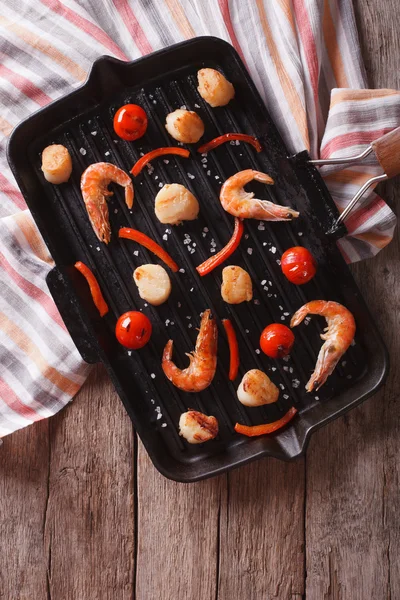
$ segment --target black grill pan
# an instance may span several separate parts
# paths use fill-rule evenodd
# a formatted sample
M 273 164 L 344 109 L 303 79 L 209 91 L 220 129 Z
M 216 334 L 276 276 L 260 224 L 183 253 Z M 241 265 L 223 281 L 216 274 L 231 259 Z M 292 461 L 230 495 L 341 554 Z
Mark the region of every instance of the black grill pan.
M 377 390 L 389 369 L 386 349 L 356 285 L 332 237 L 326 235 L 339 214 L 323 182 L 305 152 L 290 158 L 267 110 L 237 53 L 229 44 L 216 38 L 205 37 L 178 44 L 128 64 L 107 56 L 97 59 L 84 86 L 32 115 L 15 129 L 8 144 L 8 160 L 26 201 L 56 264 L 46 280 L 66 325 L 85 361 L 103 362 L 154 464 L 167 477 L 186 482 L 202 479 L 263 456 L 291 459 L 304 453 L 311 432 L 355 406 Z M 156 161 L 135 180 L 135 200 L 132 212 L 125 207 L 122 188 L 116 186 L 109 205 L 113 241 L 107 246 L 99 243 L 89 223 L 80 193 L 79 180 L 82 172 L 91 162 L 109 161 L 128 171 L 141 154 L 159 146 L 176 145 L 163 128 L 167 112 L 182 106 L 198 111 L 205 123 L 204 142 L 224 133 L 235 131 L 258 135 L 265 151 L 257 155 L 247 144 L 225 144 L 202 158 L 192 146 L 190 159 L 168 157 Z M 302 215 L 292 223 L 245 222 L 245 237 L 230 262 L 247 268 L 254 283 L 254 301 L 236 307 L 225 304 L 220 297 L 221 267 L 202 279 L 194 268 L 229 239 L 233 228 L 233 218 L 222 210 L 218 197 L 222 182 L 236 171 L 251 167 L 269 173 L 276 182 L 274 186 L 253 185 L 260 196 L 298 209 Z M 288 324 L 294 311 L 310 299 L 339 300 L 353 312 L 358 326 L 356 340 L 324 387 L 316 394 L 306 394 L 304 387 L 313 368 L 321 342 L 319 335 L 325 323 L 316 317 L 296 328 L 296 344 L 288 361 L 272 361 L 258 351 L 259 332 L 272 321 Z M 193 349 L 201 312 L 210 307 L 219 320 L 219 362 L 216 376 L 210 388 L 199 394 L 183 393 L 167 381 L 161 369 L 161 352 L 169 337 L 175 339 L 175 357 L 180 366 L 186 365 L 184 353 Z M 121 226 L 132 226 L 150 235 L 166 248 L 184 271 L 171 275 L 173 291 L 168 302 L 159 307 L 148 306 L 141 300 L 131 277 L 135 266 L 158 259 L 134 243 L 118 239 L 117 232 Z M 220 319 L 231 318 L 238 334 L 241 356 L 240 378 L 250 367 L 264 369 L 282 390 L 277 405 L 248 410 L 236 400 L 236 387 L 228 379 L 228 348 Z M 162 183 L 182 183 L 197 195 L 201 208 L 198 220 L 176 227 L 161 225 L 154 216 L 154 198 Z M 119 314 L 132 309 L 143 310 L 153 322 L 153 335 L 149 344 L 139 352 L 128 352 L 115 341 L 114 328 Z M 235 86 L 236 97 L 227 107 L 211 109 L 196 92 L 196 72 L 204 65 L 220 69 Z M 320 266 L 316 277 L 306 286 L 295 287 L 284 279 L 278 261 L 284 250 L 294 245 L 303 245 L 310 249 Z M 221 426 L 218 438 L 204 445 L 190 446 L 178 436 L 178 416 L 190 407 L 216 416 Z M 115 137 L 111 120 L 117 108 L 126 103 L 141 104 L 150 118 L 146 136 L 131 144 Z M 45 181 L 40 170 L 42 149 L 50 143 L 60 143 L 69 148 L 75 166 L 69 183 L 56 187 Z M 234 423 L 255 424 L 278 419 L 293 404 L 300 413 L 286 429 L 270 437 L 251 439 L 233 433 Z M 94 270 L 111 310 L 100 320 L 91 300 L 86 283 L 73 266 L 80 259 Z

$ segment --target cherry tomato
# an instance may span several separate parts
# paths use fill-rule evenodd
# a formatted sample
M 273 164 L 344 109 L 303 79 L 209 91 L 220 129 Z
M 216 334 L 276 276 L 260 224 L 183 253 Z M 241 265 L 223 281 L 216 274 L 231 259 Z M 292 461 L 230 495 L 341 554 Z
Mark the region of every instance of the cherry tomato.
M 268 356 L 272 358 L 282 358 L 287 355 L 288 355 L 294 343 L 295 337 L 291 330 L 284 325 L 278 323 L 274 323 L 267 326 L 263 331 L 260 337 L 260 346 L 263 352 Z
M 146 132 L 148 121 L 146 113 L 140 106 L 133 104 L 127 104 L 118 109 L 114 117 L 113 125 L 116 134 L 123 139 L 129 141 L 133 141 L 142 137 Z
M 152 330 L 152 326 L 150 321 L 147 316 L 137 311 L 128 311 L 120 316 L 116 325 L 115 332 L 118 342 L 125 347 L 129 349 L 139 349 L 146 345 L 151 336 Z
M 285 251 L 281 258 L 281 267 L 284 274 L 289 281 L 297 285 L 301 285 L 310 281 L 316 273 L 317 267 L 317 262 L 309 251 L 305 247 L 296 246 L 298 247 L 293 247 Z

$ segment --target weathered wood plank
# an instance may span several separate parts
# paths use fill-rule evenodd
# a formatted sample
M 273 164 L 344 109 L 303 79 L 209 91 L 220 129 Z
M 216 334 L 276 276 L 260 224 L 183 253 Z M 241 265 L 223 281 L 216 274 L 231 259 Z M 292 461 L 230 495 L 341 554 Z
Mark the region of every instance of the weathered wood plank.
M 285 463 L 271 459 L 266 459 L 249 465 L 228 474 L 228 486 L 221 510 L 220 563 L 218 600 L 271 600 L 275 598 L 281 600 L 300 600 L 304 592 L 304 460 L 293 463 Z
M 398 439 L 400 420 L 400 405 L 398 401 L 400 374 L 396 361 L 400 351 L 399 329 L 400 293 L 399 239 L 397 234 L 395 241 L 375 258 L 352 268 L 363 294 L 380 327 L 392 358 L 391 374 L 383 391 L 344 418 L 317 433 L 311 442 L 307 458 L 307 509 L 306 513 L 307 573 L 306 597 L 311 600 L 318 599 L 340 600 L 350 598 L 394 599 L 400 597 L 400 574 L 398 557 L 400 553 L 400 527 L 397 508 L 399 504 L 399 475 L 400 453 Z M 355 4 L 369 80 L 372 87 L 400 87 L 400 45 L 398 35 L 400 24 L 397 0 L 389 0 L 384 6 L 377 0 L 356 0 Z M 383 195 L 395 207 L 400 205 L 399 180 L 386 184 Z
M 45 522 L 45 537 L 49 575 L 49 598 L 57 599 L 114 600 L 131 600 L 133 592 L 134 556 L 134 502 L 133 491 L 134 466 L 133 433 L 131 423 L 102 367 L 96 367 L 89 380 L 71 405 L 50 421 L 51 436 L 49 490 Z
M 43 421 L 5 438 L 0 451 L 0 598 L 6 600 L 16 599 L 25 600 L 46 598 L 47 582 L 47 558 L 44 540 L 44 519 L 47 503 L 47 486 L 49 461 L 48 421 Z
M 138 538 L 136 592 L 136 600 L 194 600 L 214 600 L 216 596 L 219 532 L 219 513 L 221 498 L 225 485 L 225 476 L 192 484 L 176 483 L 166 479 L 156 471 L 141 443 L 139 442 L 137 475 L 138 473 Z

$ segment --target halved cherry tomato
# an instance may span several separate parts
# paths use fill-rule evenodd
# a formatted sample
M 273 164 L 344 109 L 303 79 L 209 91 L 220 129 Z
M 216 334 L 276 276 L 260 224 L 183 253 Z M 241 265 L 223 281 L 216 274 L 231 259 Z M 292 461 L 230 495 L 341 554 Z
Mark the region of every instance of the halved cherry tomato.
M 293 247 L 285 251 L 281 258 L 281 267 L 284 274 L 289 281 L 297 285 L 301 285 L 307 283 L 315 276 L 317 269 L 317 262 L 309 251 L 305 247 L 296 246 L 298 247 Z
M 263 331 L 260 337 L 260 346 L 263 352 L 268 356 L 272 358 L 282 358 L 287 355 L 288 355 L 294 343 L 295 337 L 292 331 L 284 325 L 278 323 L 274 323 L 267 326 Z
M 115 334 L 119 343 L 129 349 L 139 349 L 146 345 L 151 336 L 152 330 L 152 325 L 147 316 L 140 312 L 136 311 L 128 311 L 120 316 L 117 322 L 115 330 Z
M 115 133 L 124 140 L 133 141 L 142 137 L 146 133 L 148 121 L 146 113 L 140 106 L 133 104 L 127 104 L 118 109 L 114 117 L 113 124 Z

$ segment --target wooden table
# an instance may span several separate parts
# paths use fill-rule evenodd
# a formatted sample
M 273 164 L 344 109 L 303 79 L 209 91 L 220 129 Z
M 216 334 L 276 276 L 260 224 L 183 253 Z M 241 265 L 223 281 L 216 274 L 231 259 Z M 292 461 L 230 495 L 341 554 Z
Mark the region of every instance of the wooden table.
M 156 472 L 132 429 L 131 423 L 102 368 L 97 368 L 73 403 L 59 415 L 6 438 L 0 452 L 0 600 L 12 600 L 268 600 L 395 600 L 400 598 L 399 442 L 400 408 L 399 404 L 400 370 L 396 364 L 400 351 L 400 286 L 399 237 L 376 258 L 355 266 L 352 270 L 389 347 L 393 364 L 388 382 L 378 395 L 312 436 L 306 459 L 291 464 L 265 459 L 215 479 L 190 485 L 171 483 Z M 355 4 L 363 50 L 371 87 L 400 87 L 400 20 L 397 0 L 357 0 Z M 393 207 L 400 200 L 399 180 L 386 184 L 383 194 Z

